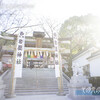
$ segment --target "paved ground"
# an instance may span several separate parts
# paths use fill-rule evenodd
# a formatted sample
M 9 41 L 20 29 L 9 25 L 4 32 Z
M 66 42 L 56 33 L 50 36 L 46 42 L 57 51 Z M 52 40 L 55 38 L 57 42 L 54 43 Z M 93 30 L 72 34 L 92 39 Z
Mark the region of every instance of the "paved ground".
M 34 96 L 30 95 L 32 96 L 17 96 L 14 98 L 7 98 L 4 100 L 71 100 L 73 99 L 69 99 L 67 96 L 63 96 L 51 95 L 32 95 Z M 97 96 L 97 98 L 96 96 L 94 100 L 100 100 L 100 96 Z M 85 98 L 84 100 L 86 100 Z
M 66 97 L 68 96 L 64 96 L 50 95 L 35 95 L 33 96 L 18 96 L 14 98 L 8 98 L 5 100 L 71 100 Z

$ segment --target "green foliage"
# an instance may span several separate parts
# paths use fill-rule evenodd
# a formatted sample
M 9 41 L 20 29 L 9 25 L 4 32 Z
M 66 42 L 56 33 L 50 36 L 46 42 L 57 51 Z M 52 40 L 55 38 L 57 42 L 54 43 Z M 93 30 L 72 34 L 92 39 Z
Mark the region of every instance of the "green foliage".
M 62 38 L 72 37 L 70 38 L 72 39 L 70 44 L 66 45 L 62 45 L 62 44 L 59 46 L 64 47 L 67 49 L 69 48 L 71 52 L 67 59 L 68 63 L 68 67 L 69 65 L 68 70 L 70 71 L 65 73 L 70 77 L 71 77 L 72 73 L 72 67 L 71 69 L 72 63 L 72 55 L 76 54 L 83 49 L 88 46 L 92 44 L 93 46 L 95 43 L 96 38 L 95 40 L 94 35 L 94 34 L 96 35 L 100 34 L 100 19 L 97 17 L 90 14 L 83 16 L 74 16 L 65 21 L 62 25 L 59 32 L 59 36 Z
M 60 37 L 72 37 L 71 45 L 72 53 L 73 54 L 75 54 L 82 50 L 84 48 L 88 46 L 89 44 L 94 43 L 95 43 L 94 39 L 93 37 L 94 33 L 98 33 L 99 32 L 98 29 L 99 24 L 100 20 L 99 18 L 90 14 L 83 16 L 76 16 L 72 17 L 65 21 L 62 25 L 59 33 Z
M 1 32 L 1 35 L 4 36 L 8 34 L 9 33 L 4 32 Z

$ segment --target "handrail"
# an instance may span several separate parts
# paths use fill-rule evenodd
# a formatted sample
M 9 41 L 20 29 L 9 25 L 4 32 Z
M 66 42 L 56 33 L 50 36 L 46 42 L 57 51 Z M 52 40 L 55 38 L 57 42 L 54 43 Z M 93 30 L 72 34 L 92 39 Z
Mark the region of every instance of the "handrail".
M 62 73 L 64 78 L 69 82 L 70 82 L 70 78 L 63 72 Z
M 5 71 L 1 76 L 2 80 L 4 77 L 5 76 L 8 74 L 9 70 Z

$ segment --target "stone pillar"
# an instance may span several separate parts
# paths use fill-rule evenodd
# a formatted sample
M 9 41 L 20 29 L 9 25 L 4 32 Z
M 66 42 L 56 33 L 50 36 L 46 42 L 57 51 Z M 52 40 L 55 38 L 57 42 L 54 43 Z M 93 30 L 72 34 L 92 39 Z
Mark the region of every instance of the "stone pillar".
M 5 100 L 4 94 L 5 86 L 1 77 L 0 78 L 0 100 Z

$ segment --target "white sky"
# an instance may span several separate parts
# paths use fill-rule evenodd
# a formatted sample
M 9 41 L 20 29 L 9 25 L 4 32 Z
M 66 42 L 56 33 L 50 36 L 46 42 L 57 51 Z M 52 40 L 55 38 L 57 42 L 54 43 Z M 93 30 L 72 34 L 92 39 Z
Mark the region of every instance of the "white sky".
M 70 17 L 74 16 L 78 16 L 85 15 L 90 13 L 92 14 L 100 17 L 100 0 L 2 0 L 3 2 L 2 1 L 3 8 L 16 8 L 20 9 L 24 12 L 25 16 L 29 18 L 30 20 L 30 25 L 37 24 L 38 22 L 37 18 L 45 17 L 58 21 L 58 23 L 62 23 Z M 36 29 L 29 30 L 28 32 L 28 28 L 26 31 L 29 33 L 34 31 Z M 38 29 L 39 30 L 38 26 L 36 30 Z
M 30 17 L 31 20 L 35 15 L 35 17 L 39 17 L 42 16 L 47 17 L 58 20 L 59 21 L 63 21 L 72 16 L 76 16 L 85 15 L 89 13 L 91 13 L 95 15 L 100 16 L 100 0 L 3 0 L 3 2 L 7 4 L 9 8 L 10 6 L 11 8 L 11 3 L 13 5 L 15 2 L 16 6 L 15 5 L 13 6 L 12 7 L 17 7 L 22 9 L 25 10 L 25 12 L 26 16 Z M 26 11 L 27 10 L 27 13 Z
M 37 14 L 39 14 L 52 17 L 53 18 L 61 19 L 65 19 L 71 16 L 80 15 L 89 14 L 87 13 L 92 13 L 96 15 L 99 15 L 100 17 L 100 12 L 99 14 L 100 8 L 100 4 L 99 2 L 100 0 L 38 0 L 42 2 L 39 3 L 38 1 L 36 6 L 35 8 L 35 12 L 36 10 Z
M 19 9 L 23 11 L 25 16 L 29 18 L 30 22 L 30 25 L 37 24 L 38 22 L 38 20 L 37 19 L 42 17 L 49 18 L 53 20 L 55 20 L 59 23 L 62 23 L 70 17 L 74 16 L 78 16 L 85 15 L 90 13 L 92 14 L 100 17 L 100 0 L 2 0 L 2 6 L 0 6 L 4 9 L 5 8 L 11 8 L 9 9 L 15 8 Z M 29 29 L 25 30 L 29 33 L 34 31 L 34 29 L 33 29 L 30 31 L 27 30 Z M 95 37 L 98 38 L 99 38 L 98 41 L 100 38 L 97 36 Z M 37 28 L 38 30 L 40 29 L 38 28 Z M 99 41 L 98 43 L 100 45 Z

